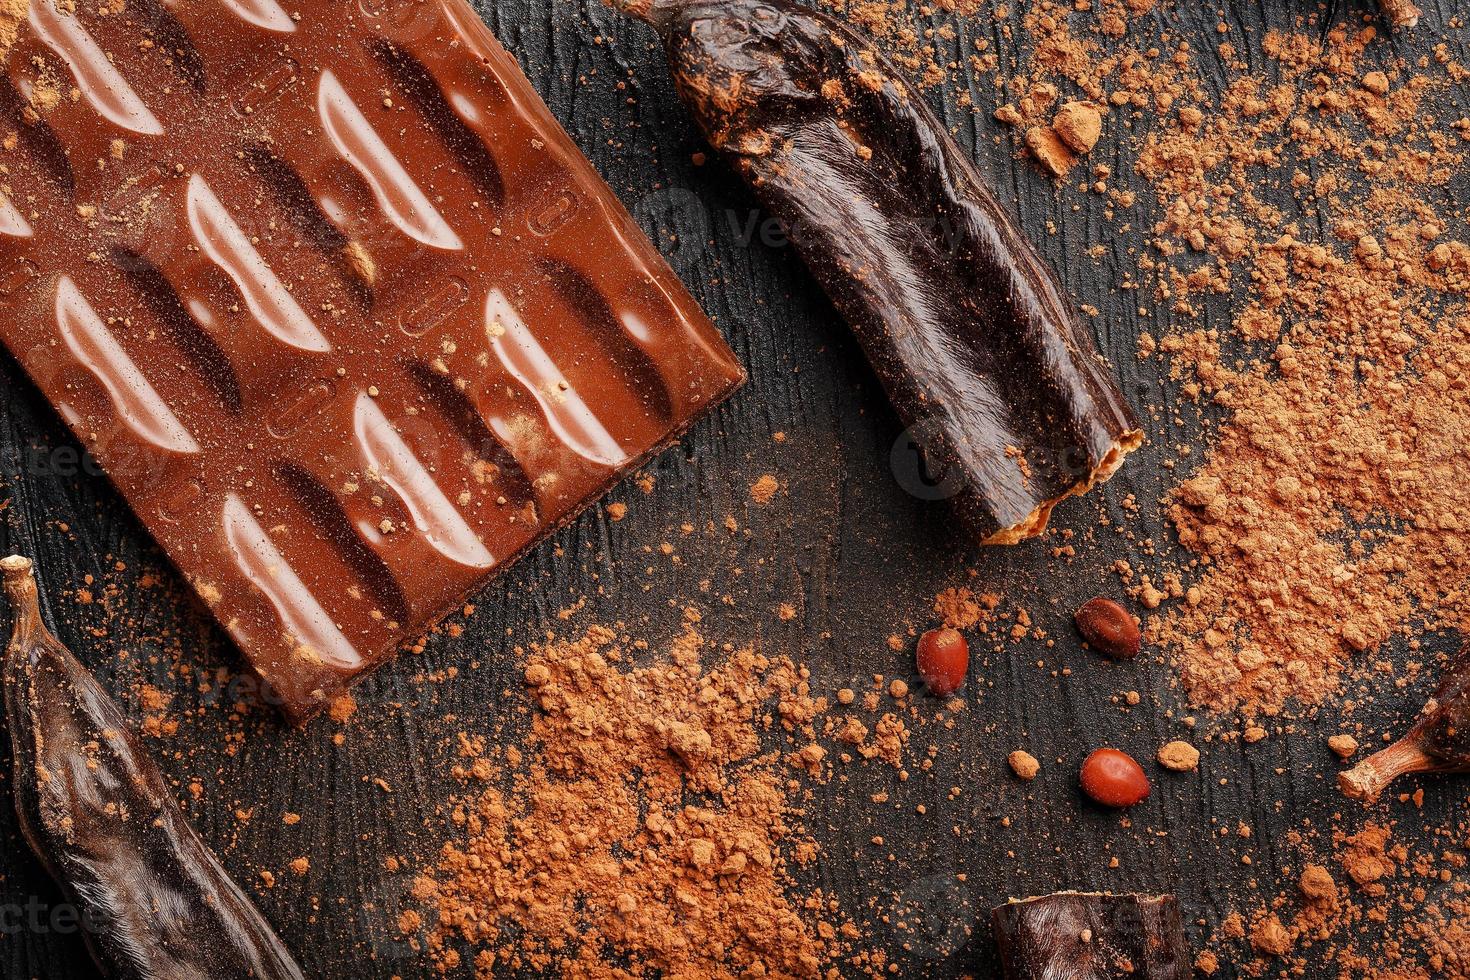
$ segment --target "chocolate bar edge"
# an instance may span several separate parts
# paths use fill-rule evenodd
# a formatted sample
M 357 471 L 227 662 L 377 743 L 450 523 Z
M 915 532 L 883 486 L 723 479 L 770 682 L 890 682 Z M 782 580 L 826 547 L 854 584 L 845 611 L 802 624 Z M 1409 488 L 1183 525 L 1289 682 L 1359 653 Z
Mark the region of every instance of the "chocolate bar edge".
M 553 538 L 596 506 L 633 474 L 658 456 L 680 444 L 695 425 L 711 417 L 749 381 L 748 371 L 741 365 L 739 377 L 669 435 L 665 442 L 647 451 L 616 472 L 600 490 L 547 526 L 542 534 L 502 560 L 488 576 L 428 618 L 424 630 L 425 635 L 430 634 L 473 596 L 488 588 L 533 551 L 550 543 Z M 286 698 L 273 697 L 273 702 L 291 723 L 298 727 L 306 725 L 326 709 L 332 698 L 349 692 L 401 657 L 412 644 L 406 643 L 395 651 L 368 662 L 362 669 L 346 677 L 343 684 L 314 703 L 312 710 L 302 712 Z M 229 645 L 236 649 L 245 666 L 268 684 L 239 646 L 231 640 Z M 228 632 L 211 609 L 210 617 L 228 638 Z

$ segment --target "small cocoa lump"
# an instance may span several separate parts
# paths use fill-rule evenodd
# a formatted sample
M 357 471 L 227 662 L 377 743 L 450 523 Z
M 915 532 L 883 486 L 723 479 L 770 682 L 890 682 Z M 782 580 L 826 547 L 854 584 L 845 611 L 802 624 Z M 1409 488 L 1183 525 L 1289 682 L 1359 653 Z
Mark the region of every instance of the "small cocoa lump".
M 1052 127 L 1043 125 L 1033 127 L 1027 130 L 1025 135 L 1026 145 L 1040 164 L 1055 177 L 1064 177 L 1076 162 L 1076 155 Z
M 1168 743 L 1159 750 L 1157 757 L 1160 764 L 1166 768 L 1178 772 L 1192 771 L 1198 768 L 1200 757 L 1200 751 L 1189 743 L 1181 740 L 1176 740 Z
M 1072 150 L 1079 155 L 1088 153 L 1097 143 L 1101 134 L 1101 115 L 1095 107 L 1086 102 L 1067 102 L 1059 108 L 1053 121 L 1053 128 L 1062 141 Z
M 1039 772 L 1040 765 L 1037 759 L 1029 753 L 1023 750 L 1017 750 L 1010 753 L 1008 757 L 1008 762 L 1015 775 L 1022 780 L 1028 782 L 1034 780 Z

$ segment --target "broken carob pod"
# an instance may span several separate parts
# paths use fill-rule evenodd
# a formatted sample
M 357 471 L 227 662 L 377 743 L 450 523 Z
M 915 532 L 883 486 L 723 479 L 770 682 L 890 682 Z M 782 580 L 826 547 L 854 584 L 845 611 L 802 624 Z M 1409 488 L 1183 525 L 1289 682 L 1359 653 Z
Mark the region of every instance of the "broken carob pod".
M 116 980 L 301 980 L 303 973 L 274 931 L 186 820 L 154 762 L 137 742 L 115 701 L 42 624 L 31 561 L 19 556 L 0 560 L 0 571 L 16 620 L 3 665 L 4 700 L 13 752 L 15 804 L 21 827 L 31 847 L 77 908 L 89 950 L 105 974 Z
M 1443 680 L 1439 689 L 1423 710 L 1417 722 L 1403 738 L 1364 760 L 1354 768 L 1339 774 L 1339 787 L 1346 796 L 1367 802 L 1375 801 L 1387 786 L 1400 776 L 1415 772 L 1470 773 L 1470 647 L 1463 649 Z
M 1176 899 L 1171 895 L 1110 894 L 1063 892 L 1046 896 L 1012 901 L 993 910 L 992 915 L 1005 980 L 1186 980 L 1193 974 L 1193 960 L 1185 940 Z
M 987 544 L 1011 544 L 1041 534 L 1056 503 L 1108 478 L 1142 439 L 1130 410 L 1058 282 L 923 99 L 871 42 L 834 18 L 784 0 L 607 0 L 616 7 L 650 22 L 660 34 L 680 92 L 708 139 L 749 182 L 767 209 L 786 226 L 791 240 L 856 334 L 933 474 L 944 475 L 939 488 L 926 484 L 915 493 L 951 493 L 960 513 Z

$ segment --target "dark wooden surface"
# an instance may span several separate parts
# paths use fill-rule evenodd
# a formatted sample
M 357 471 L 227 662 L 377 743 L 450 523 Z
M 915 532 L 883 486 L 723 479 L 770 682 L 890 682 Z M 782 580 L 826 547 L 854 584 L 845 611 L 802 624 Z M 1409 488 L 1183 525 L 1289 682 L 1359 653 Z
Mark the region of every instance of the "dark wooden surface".
M 1169 412 L 1147 418 L 1151 442 L 1100 495 L 1061 508 L 1056 524 L 1079 529 L 1074 560 L 1050 559 L 1046 542 L 982 553 L 948 523 L 942 507 L 907 494 L 888 462 L 901 430 L 845 330 L 789 250 L 741 240 L 753 201 L 722 167 L 689 162 L 699 143 L 675 97 L 650 33 L 587 0 L 506 0 L 482 11 L 568 129 L 670 257 L 752 371 L 751 385 L 650 467 L 658 488 L 648 497 L 630 484 L 613 494 L 631 508 L 618 524 L 596 508 L 485 590 L 462 637 L 434 636 L 422 656 L 406 658 L 365 683 L 343 745 L 326 719 L 294 732 L 264 709 L 235 720 L 196 675 L 237 667 L 233 651 L 180 590 L 170 569 L 109 485 L 78 469 L 65 429 L 6 355 L 0 361 L 0 549 L 37 555 L 51 621 L 138 718 L 140 680 L 172 693 L 177 735 L 150 741 L 202 831 L 317 977 L 430 976 L 430 964 L 394 938 L 410 875 L 384 871 L 384 857 L 431 854 L 451 833 L 441 807 L 454 788 L 444 766 L 450 734 L 524 717 L 513 644 L 586 624 L 620 620 L 655 641 L 677 630 L 681 601 L 730 593 L 735 603 L 701 602 L 708 636 L 793 653 L 810 665 L 818 691 L 909 671 L 909 657 L 885 646 L 889 634 L 925 624 L 935 591 L 966 580 L 1025 606 L 1057 642 L 984 657 L 959 725 L 918 730 L 908 782 L 887 766 L 866 766 L 815 790 L 806 821 L 826 852 L 803 880 L 841 898 L 845 912 L 911 976 L 994 975 L 987 909 L 1009 897 L 1061 889 L 1177 890 L 1197 942 L 1230 910 L 1259 908 L 1301 856 L 1282 839 L 1288 828 L 1357 829 L 1364 817 L 1331 789 L 1336 765 L 1321 743 L 1339 724 L 1331 708 L 1292 721 L 1293 733 L 1251 746 L 1205 742 L 1209 718 L 1190 736 L 1171 668 L 1155 655 L 1129 665 L 1105 664 L 1077 645 L 1067 617 L 1083 599 L 1119 590 L 1109 566 L 1119 557 L 1148 569 L 1177 558 L 1156 504 L 1180 476 L 1160 467 L 1171 443 L 1199 441 L 1198 430 L 1173 431 Z M 1104 311 L 1094 322 L 1134 404 L 1147 416 L 1175 397 L 1159 366 L 1133 357 L 1136 333 L 1168 322 L 1161 309 L 1139 318 L 1140 294 L 1115 288 L 1143 241 L 1103 219 L 1101 197 L 1056 192 L 988 116 L 997 94 L 986 77 L 968 80 L 980 115 L 956 109 L 953 87 L 932 97 L 1080 301 Z M 9 806 L 0 807 L 0 969 L 6 977 L 86 977 L 92 974 L 76 934 L 26 922 L 35 906 L 43 923 L 57 894 L 18 840 Z M 1124 819 L 1081 802 L 1075 770 L 1088 747 L 1108 741 L 1148 759 L 1165 740 L 1188 735 L 1206 751 L 1200 773 L 1158 779 L 1155 796 Z M 1247 51 L 1307 4 L 1224 4 L 1233 42 Z M 1413 840 L 1464 806 L 1465 783 L 1428 785 L 1423 810 L 1401 808 L 1400 839 Z M 1385 678 L 1352 719 L 1373 733 L 1393 726 L 1422 701 L 1423 685 L 1397 692 Z M 1216 5 L 1184 3 L 1152 14 L 1207 51 L 1218 42 Z M 959 23 L 956 56 L 981 36 L 1013 58 L 1017 44 L 988 16 Z M 1041 778 L 1027 786 L 1010 779 L 1004 756 L 1022 745 L 1044 761 Z M 784 491 L 766 508 L 752 506 L 746 488 L 766 471 L 780 477 Z M 1427 51 L 1441 37 L 1433 29 L 1376 48 L 1377 55 Z M 733 513 L 749 535 L 679 535 Z M 1092 160 L 1128 172 L 1128 153 L 1107 137 Z M 80 605 L 72 593 L 90 574 L 97 603 Z M 313 863 L 306 878 L 280 873 L 298 855 Z M 932 773 L 916 768 L 929 743 L 940 749 Z M 1428 4 L 1427 25 L 1441 24 L 1455 11 Z M 586 608 L 568 623 L 555 614 L 585 596 Z M 1098 262 L 1082 257 L 1094 241 L 1110 247 Z M 666 539 L 678 544 L 677 564 L 657 552 Z M 1119 504 L 1132 493 L 1141 511 L 1127 518 Z M 1231 307 L 1223 300 L 1206 319 L 1221 323 Z M 260 868 L 279 875 L 273 890 L 261 886 Z M 1119 696 L 1132 689 L 1144 698 L 1130 710 Z M 1144 538 L 1160 543 L 1158 556 L 1138 551 Z M 798 610 L 790 621 L 775 615 L 782 601 Z M 452 682 L 424 677 L 457 666 Z M 1331 16 L 1361 16 L 1361 3 Z

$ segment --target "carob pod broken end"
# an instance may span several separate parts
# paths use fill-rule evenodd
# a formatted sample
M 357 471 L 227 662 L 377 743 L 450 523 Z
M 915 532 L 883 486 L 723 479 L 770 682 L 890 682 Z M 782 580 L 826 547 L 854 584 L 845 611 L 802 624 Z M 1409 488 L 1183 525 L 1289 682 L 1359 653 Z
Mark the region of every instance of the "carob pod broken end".
M 1193 960 L 1183 932 L 1177 901 L 1172 895 L 1158 895 L 1063 892 L 1013 901 L 992 910 L 992 919 L 1006 980 L 1188 980 L 1193 971 Z
M 681 96 L 708 139 L 752 187 L 852 328 L 936 481 L 914 467 L 912 492 L 927 499 L 948 495 L 967 524 L 988 544 L 1013 544 L 1042 533 L 1056 504 L 1109 478 L 1143 439 L 1133 414 L 1057 279 L 915 88 L 869 40 L 837 18 L 783 0 L 607 0 L 615 7 L 651 23 L 660 35 Z
M 0 574 L 14 613 L 13 631 L 3 662 L 4 705 L 12 748 L 16 812 L 25 838 L 77 911 L 88 948 L 104 973 L 115 980 L 176 980 L 206 976 L 226 980 L 302 980 L 303 972 L 274 931 L 189 824 L 155 764 L 134 735 L 116 702 L 43 624 L 32 562 L 22 556 L 0 559 Z

